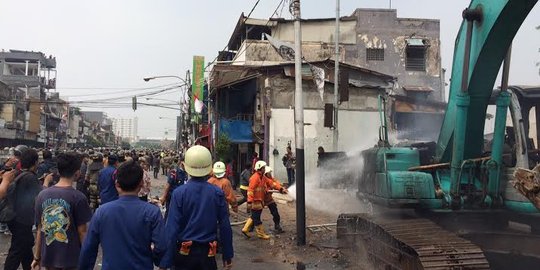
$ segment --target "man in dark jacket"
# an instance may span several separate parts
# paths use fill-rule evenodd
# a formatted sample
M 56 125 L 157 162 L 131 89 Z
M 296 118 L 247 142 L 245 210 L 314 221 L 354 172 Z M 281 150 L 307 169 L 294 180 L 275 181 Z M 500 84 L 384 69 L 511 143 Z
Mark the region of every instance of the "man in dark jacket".
M 40 178 L 51 172 L 51 169 L 56 167 L 56 163 L 53 158 L 52 152 L 48 150 L 44 150 L 42 156 L 43 154 L 43 162 L 38 166 L 36 174 L 38 178 Z
M 3 180 L 10 181 L 16 181 L 15 190 L 13 194 L 14 209 L 17 216 L 12 221 L 8 222 L 8 227 L 12 234 L 10 248 L 5 261 L 4 270 L 17 270 L 21 264 L 24 270 L 30 270 L 33 257 L 32 248 L 34 244 L 34 236 L 32 230 L 32 226 L 34 223 L 34 202 L 37 195 L 41 191 L 42 187 L 35 173 L 38 163 L 38 155 L 36 151 L 32 149 L 27 149 L 22 151 L 20 161 L 21 171 L 17 177 L 11 180 L 7 177 Z M 2 190 L 8 185 L 2 184 Z

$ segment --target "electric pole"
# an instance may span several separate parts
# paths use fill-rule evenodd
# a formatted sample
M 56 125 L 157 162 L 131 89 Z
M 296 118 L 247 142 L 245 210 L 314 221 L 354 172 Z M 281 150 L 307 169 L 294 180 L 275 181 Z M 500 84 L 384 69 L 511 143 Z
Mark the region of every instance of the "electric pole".
M 302 46 L 301 23 L 300 0 L 293 0 L 292 5 L 292 11 L 294 19 L 295 43 L 295 126 L 296 165 L 296 174 L 295 178 L 296 186 L 296 211 L 297 233 L 297 245 L 301 246 L 306 244 L 305 197 L 304 145 L 304 108 L 303 99 L 302 76 Z
M 339 86 L 339 65 L 340 61 L 339 48 L 339 35 L 340 5 L 340 1 L 336 0 L 336 22 L 334 38 L 335 44 L 335 60 L 334 58 L 335 63 L 334 84 L 334 110 L 333 145 L 333 151 L 338 152 L 338 141 L 339 137 L 338 124 L 338 102 L 339 96 L 338 98 L 339 92 L 338 94 Z

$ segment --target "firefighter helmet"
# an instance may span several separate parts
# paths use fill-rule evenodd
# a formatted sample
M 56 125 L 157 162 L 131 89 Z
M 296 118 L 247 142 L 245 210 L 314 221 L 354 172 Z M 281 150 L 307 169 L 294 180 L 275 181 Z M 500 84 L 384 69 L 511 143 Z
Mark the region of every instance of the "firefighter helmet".
M 261 160 L 260 160 L 255 163 L 255 167 L 254 170 L 259 171 L 261 169 L 265 169 L 263 168 L 267 165 L 265 161 Z
M 265 168 L 264 173 L 267 174 L 272 172 L 272 168 L 269 166 L 265 166 Z
M 187 150 L 185 156 L 185 169 L 188 174 L 195 177 L 200 177 L 204 176 L 209 175 L 212 170 L 212 159 L 210 151 L 206 148 L 199 145 L 195 145 Z
M 214 175 L 218 178 L 222 178 L 225 176 L 226 170 L 226 166 L 223 162 L 219 161 L 215 163 L 213 167 L 213 171 Z

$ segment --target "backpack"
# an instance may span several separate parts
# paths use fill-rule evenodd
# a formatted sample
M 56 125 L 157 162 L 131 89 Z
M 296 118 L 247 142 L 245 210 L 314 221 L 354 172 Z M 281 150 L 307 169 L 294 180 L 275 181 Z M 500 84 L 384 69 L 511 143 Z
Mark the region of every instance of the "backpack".
M 12 183 L 9 184 L 6 196 L 0 200 L 0 223 L 7 223 L 15 219 L 16 215 L 15 208 L 14 206 L 16 202 L 16 190 L 17 182 L 25 175 L 29 172 L 22 172 L 14 179 Z

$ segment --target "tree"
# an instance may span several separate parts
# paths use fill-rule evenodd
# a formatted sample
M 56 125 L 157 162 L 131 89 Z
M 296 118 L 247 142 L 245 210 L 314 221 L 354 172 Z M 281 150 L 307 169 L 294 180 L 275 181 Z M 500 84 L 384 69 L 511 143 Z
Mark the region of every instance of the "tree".
M 232 143 L 228 136 L 224 133 L 220 133 L 217 140 L 215 148 L 215 152 L 217 160 L 224 161 L 225 161 L 230 157 L 231 151 L 231 143 Z

